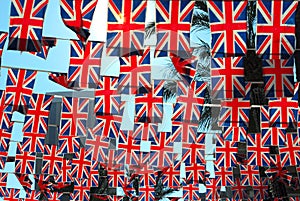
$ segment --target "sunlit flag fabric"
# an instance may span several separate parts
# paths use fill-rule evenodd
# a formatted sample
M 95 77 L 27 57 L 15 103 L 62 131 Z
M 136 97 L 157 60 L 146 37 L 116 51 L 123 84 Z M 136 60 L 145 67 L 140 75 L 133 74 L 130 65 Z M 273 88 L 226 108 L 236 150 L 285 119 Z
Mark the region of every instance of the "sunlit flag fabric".
M 100 70 L 101 60 L 104 43 L 99 42 L 89 41 L 84 45 L 81 41 L 77 40 L 70 40 L 70 64 L 68 72 L 68 76 L 67 78 L 69 83 L 76 89 L 96 88 L 100 75 Z
M 298 3 L 298 1 L 279 1 L 257 0 L 257 15 L 256 48 L 256 53 L 266 59 L 274 59 L 289 58 L 294 52 L 296 44 L 295 31 L 295 14 Z
M 23 132 L 42 133 L 46 134 L 48 129 L 48 119 L 50 112 L 50 108 L 52 101 L 54 97 L 49 95 L 39 94 L 32 94 L 32 96 L 29 102 L 28 110 L 27 111 L 23 128 Z
M 263 64 L 262 68 L 263 72 L 264 86 L 265 95 L 267 98 L 292 97 L 294 92 L 294 72 L 293 74 L 294 58 L 292 57 L 289 59 L 284 60 L 286 59 L 278 60 L 280 59 L 268 60 L 263 60 Z
M 191 56 L 190 39 L 190 30 L 192 17 L 195 1 L 185 0 L 178 1 L 160 0 L 156 0 L 156 28 L 157 42 L 155 52 L 156 57 L 166 56 L 170 56 L 170 54 L 174 54 L 182 58 L 188 58 Z
M 231 167 L 236 165 L 237 163 L 236 155 L 238 151 L 238 147 L 237 142 L 230 141 L 224 140 L 224 138 L 219 134 L 217 134 L 216 137 L 216 160 L 214 161 L 215 165 L 220 166 L 222 166 L 226 168 Z
M 0 30 L 0 67 L 1 65 L 1 59 L 3 51 L 4 46 L 7 38 L 8 34 L 7 32 L 1 32 Z
M 294 100 L 291 99 L 293 98 L 287 98 L 281 97 L 283 98 L 274 98 L 270 99 L 269 104 L 269 114 L 270 118 L 269 122 L 271 126 L 285 129 L 291 126 L 296 128 L 298 119 L 298 101 Z
M 222 99 L 241 98 L 245 97 L 246 92 L 245 90 L 244 67 L 244 61 L 243 57 L 229 57 L 225 58 L 212 58 L 211 63 L 211 75 L 212 97 L 216 99 Z
M 120 113 L 120 108 L 121 96 L 118 92 L 118 78 L 105 76 L 100 76 L 98 83 L 97 89 L 95 91 L 95 103 L 94 112 L 98 115 L 103 115 L 101 116 L 108 115 L 119 115 Z
M 42 45 L 42 33 L 43 27 L 44 17 L 48 3 L 48 0 L 12 0 L 11 3 L 10 21 L 9 32 L 9 40 L 8 49 L 11 50 L 27 51 L 40 52 Z
M 5 100 L 6 94 L 5 96 L 5 91 L 0 90 L 0 129 L 8 130 L 10 128 L 11 124 L 12 113 L 8 111 L 7 113 L 7 107 L 9 107 L 10 106 L 5 104 Z
M 207 90 L 207 86 L 206 83 L 198 81 L 193 81 L 190 86 L 186 85 L 185 82 L 179 82 L 177 83 L 179 95 L 176 99 L 176 104 L 174 104 L 173 111 L 172 121 L 178 121 L 191 122 L 195 123 L 199 122 L 204 102 L 205 90 Z
M 259 133 L 249 133 L 247 137 L 247 158 L 248 156 L 247 163 L 249 165 L 268 166 L 270 165 L 270 148 L 266 146 L 263 146 L 262 135 Z
M 230 186 L 234 185 L 233 170 L 233 168 L 232 167 L 228 167 L 226 168 L 223 166 L 219 166 L 214 164 L 214 169 L 215 175 L 217 182 L 216 186 Z
M 60 135 L 81 136 L 85 136 L 87 132 L 88 108 L 89 100 L 88 98 L 70 97 L 63 97 L 62 102 L 61 122 L 60 129 Z
M 214 1 L 210 0 L 207 2 L 209 13 L 210 27 L 212 40 L 211 41 L 211 49 L 212 57 L 237 56 L 244 56 L 247 51 L 247 42 L 246 44 L 247 36 L 247 7 L 248 1 L 230 0 L 218 0 Z
M 11 112 L 16 111 L 20 111 L 24 113 L 26 112 L 32 93 L 35 82 L 36 74 L 37 76 L 37 71 L 21 69 L 8 69 L 8 73 L 5 92 L 5 104 L 10 106 L 8 108 L 7 106 L 7 111 Z
M 143 51 L 144 40 L 145 30 L 145 19 L 146 15 L 147 1 L 143 0 L 127 1 L 129 0 L 109 0 L 108 7 L 108 12 L 107 35 L 106 52 L 108 56 L 117 56 L 122 57 L 132 55 L 142 55 Z
M 152 92 L 148 93 L 135 95 L 135 121 L 138 122 L 143 122 L 147 123 L 160 122 L 162 121 L 163 113 L 163 98 L 161 97 L 157 97 Z
M 119 87 L 119 93 L 124 94 L 134 95 L 137 94 L 148 93 L 151 89 L 151 77 L 150 54 L 150 48 L 148 47 L 144 52 L 142 56 L 134 55 L 127 57 L 121 57 L 119 58 L 120 64 L 120 71 L 118 85 L 119 83 L 118 89 Z
M 60 0 L 60 13 L 63 21 L 66 26 L 76 33 L 78 38 L 83 42 L 85 42 L 88 38 L 90 34 L 89 30 L 90 28 L 94 13 L 98 0 Z
M 228 127 L 232 126 L 235 127 L 247 127 L 249 122 L 250 102 L 251 101 L 247 100 L 235 98 L 235 99 L 226 100 L 222 101 L 221 106 L 219 117 L 219 126 Z

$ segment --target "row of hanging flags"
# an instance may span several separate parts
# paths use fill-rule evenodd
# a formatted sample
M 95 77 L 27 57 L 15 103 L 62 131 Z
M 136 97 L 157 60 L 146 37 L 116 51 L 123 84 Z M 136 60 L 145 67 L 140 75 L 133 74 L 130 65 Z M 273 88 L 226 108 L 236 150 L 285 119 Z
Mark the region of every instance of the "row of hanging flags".
M 199 132 L 198 125 L 204 107 L 207 83 L 195 80 L 197 57 L 193 56 L 189 40 L 194 1 L 186 0 L 156 0 L 156 36 L 155 57 L 170 57 L 182 80 L 177 82 L 176 101 L 173 105 L 172 128 L 169 132 L 161 132 L 157 126 L 162 123 L 164 100 L 164 80 L 151 79 L 150 48 L 144 46 L 147 0 L 109 0 L 108 6 L 107 39 L 106 43 L 88 40 L 90 27 L 97 0 L 60 0 L 61 16 L 65 25 L 77 34 L 79 40 L 70 40 L 70 65 L 67 73 L 49 73 L 49 79 L 67 88 L 77 90 L 94 89 L 91 97 L 61 96 L 35 93 L 33 89 L 38 71 L 13 68 L 8 70 L 5 90 L 0 91 L 0 168 L 4 168 L 7 162 L 15 162 L 14 174 L 26 192 L 26 200 L 158 200 L 164 198 L 171 200 L 218 200 L 222 198 L 230 200 L 250 199 L 255 200 L 282 198 L 287 195 L 269 186 L 280 186 L 290 192 L 299 190 L 299 165 L 300 160 L 299 127 L 298 83 L 294 83 L 293 67 L 295 63 L 293 56 L 296 47 L 295 20 L 297 1 L 279 1 L 257 0 L 256 53 L 260 58 L 258 63 L 248 58 L 247 45 L 247 1 L 223 0 L 207 1 L 211 35 L 211 98 L 221 100 L 217 123 L 222 132 L 215 133 L 215 144 L 214 177 L 206 169 L 205 138 L 209 133 Z M 8 50 L 25 51 L 45 59 L 50 48 L 56 45 L 56 38 L 42 37 L 43 21 L 49 0 L 11 0 L 9 33 L 0 32 L 0 57 L 7 38 Z M 23 113 L 25 117 L 22 131 L 23 139 L 17 143 L 16 156 L 8 156 L 14 122 L 11 115 L 16 111 Z M 106 44 L 106 56 L 119 56 L 120 74 L 116 77 L 100 75 L 101 57 Z M 126 101 L 121 99 L 122 94 L 134 95 L 135 109 L 133 130 L 122 130 L 121 126 Z M 2 172 L 0 179 L 0 196 L 7 200 L 18 200 L 21 190 L 7 187 L 8 173 Z M 246 76 L 245 67 L 251 65 L 262 82 L 258 84 Z M 298 200 L 297 196 L 290 196 L 290 200 Z M 201 183 L 207 191 L 200 191 Z M 185 168 L 182 176 L 181 167 Z M 220 187 L 227 187 L 225 192 Z M 118 193 L 122 189 L 122 196 Z

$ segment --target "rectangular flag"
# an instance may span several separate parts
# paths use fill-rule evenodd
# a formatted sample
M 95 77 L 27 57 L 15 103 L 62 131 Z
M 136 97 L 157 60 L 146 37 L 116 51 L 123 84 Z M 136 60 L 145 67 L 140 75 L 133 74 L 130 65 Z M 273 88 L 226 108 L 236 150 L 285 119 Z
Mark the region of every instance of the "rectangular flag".
M 4 46 L 7 38 L 8 34 L 7 32 L 1 32 L 0 30 L 0 67 L 1 65 L 1 58 L 3 51 Z
M 182 58 L 188 58 L 191 56 L 190 39 L 190 32 L 192 16 L 194 7 L 195 1 L 185 0 L 177 1 L 163 0 L 156 0 L 156 26 L 157 42 L 155 52 L 155 57 L 168 56 L 173 54 Z
M 246 87 L 244 75 L 244 57 L 229 57 L 227 58 L 212 58 L 211 63 L 211 77 L 212 93 L 212 97 L 216 99 L 222 99 L 241 98 L 245 97 L 246 93 L 245 87 Z
M 257 14 L 256 47 L 256 51 L 258 55 L 262 55 L 263 58 L 268 59 L 285 59 L 290 57 L 294 53 L 296 45 L 295 28 L 295 17 L 298 1 L 294 1 L 278 0 L 274 1 L 264 0 L 257 0 Z
M 70 40 L 70 64 L 68 72 L 68 76 L 67 78 L 69 83 L 75 88 L 83 89 L 90 88 L 96 88 L 100 75 L 100 70 L 101 60 L 104 43 L 100 42 L 89 41 L 85 44 L 78 40 Z
M 8 49 L 11 50 L 27 51 L 40 52 L 42 45 L 42 36 L 44 17 L 48 3 L 48 0 L 12 0 L 11 3 L 10 21 L 9 32 L 9 40 Z
M 144 40 L 145 30 L 145 20 L 146 16 L 147 0 L 136 0 L 132 1 L 124 0 L 109 0 L 108 5 L 108 13 L 107 36 L 107 44 L 106 42 L 107 51 L 106 52 L 108 56 L 117 56 L 122 57 L 132 55 L 142 55 L 143 51 Z
M 247 42 L 246 44 L 247 36 L 247 7 L 248 1 L 246 0 L 242 1 L 238 0 L 210 0 L 207 2 L 209 13 L 210 27 L 212 40 L 211 41 L 211 49 L 212 57 L 221 57 L 244 56 L 247 51 Z
M 142 56 L 134 55 L 133 55 L 126 57 L 121 57 L 119 58 L 120 64 L 119 87 L 119 93 L 124 94 L 134 95 L 135 94 L 148 93 L 151 89 L 151 76 L 150 53 L 150 47 L 148 47 L 144 52 Z
M 291 58 L 284 60 L 277 59 L 271 60 L 263 60 L 263 64 L 262 69 L 263 73 L 264 87 L 265 95 L 267 98 L 292 97 L 294 92 L 294 72 L 293 74 L 294 59 L 292 56 Z
M 9 69 L 6 83 L 5 96 L 5 105 L 8 105 L 7 110 L 8 112 L 19 111 L 24 113 L 25 114 L 26 113 L 29 102 L 32 95 L 34 85 L 36 76 L 37 75 L 37 71 L 22 69 Z

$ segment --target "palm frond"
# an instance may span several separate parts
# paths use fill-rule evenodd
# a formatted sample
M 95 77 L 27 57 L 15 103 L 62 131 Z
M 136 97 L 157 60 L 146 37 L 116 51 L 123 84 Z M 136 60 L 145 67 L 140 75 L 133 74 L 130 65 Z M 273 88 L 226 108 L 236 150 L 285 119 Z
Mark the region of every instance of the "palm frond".
M 175 97 L 176 95 L 177 89 L 177 85 L 176 81 L 170 80 L 168 82 L 167 80 L 164 86 L 164 88 L 163 95 L 165 100 L 168 100 Z
M 209 18 L 207 13 L 201 12 L 196 14 L 193 17 L 192 22 L 192 26 L 196 26 L 202 29 L 208 29 L 210 27 L 209 24 Z
M 195 3 L 195 7 L 202 10 L 206 12 L 208 12 L 208 10 L 207 6 L 206 1 L 196 1 Z
M 155 22 L 149 22 L 146 26 L 145 30 L 146 38 L 148 38 L 152 35 L 155 34 L 156 29 L 155 28 Z

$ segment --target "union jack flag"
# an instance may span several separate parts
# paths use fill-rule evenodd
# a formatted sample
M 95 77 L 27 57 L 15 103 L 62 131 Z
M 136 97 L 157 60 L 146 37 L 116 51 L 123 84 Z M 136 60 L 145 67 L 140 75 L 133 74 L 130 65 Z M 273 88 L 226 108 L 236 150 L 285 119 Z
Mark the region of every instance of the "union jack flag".
M 59 175 L 55 175 L 55 181 L 58 182 L 69 182 L 73 181 L 73 179 L 70 173 L 72 168 L 72 161 L 71 159 L 63 158 L 62 163 L 61 169 L 61 173 Z
M 216 185 L 217 186 L 230 186 L 234 185 L 234 179 L 232 167 L 228 167 L 226 168 L 222 166 L 214 165 L 215 178 L 217 182 Z
M 11 112 L 5 112 L 9 109 L 6 108 L 10 106 L 5 104 L 5 100 L 6 94 L 5 96 L 5 91 L 0 90 L 0 129 L 8 130 L 12 125 L 13 122 L 11 122 L 12 114 Z
M 298 102 L 297 100 L 293 100 L 290 98 L 280 98 L 274 99 L 276 98 L 269 100 L 269 114 L 270 118 L 269 123 L 270 121 L 270 126 L 282 128 L 287 128 L 290 124 L 296 125 L 293 127 L 296 127 L 298 115 Z
M 6 32 L 1 32 L 0 30 L 0 67 L 1 65 L 1 58 L 3 51 L 4 46 L 7 38 L 8 33 Z
M 167 166 L 171 166 L 173 163 L 173 145 L 172 136 L 170 132 L 159 132 L 155 137 L 154 141 L 151 144 L 150 154 L 149 165 L 151 165 L 158 168 L 162 168 Z
M 72 194 L 71 192 L 71 197 L 69 197 L 73 200 L 89 201 L 90 199 L 90 186 L 88 184 L 88 179 L 75 178 L 74 181 L 74 190 Z
M 204 100 L 205 92 L 207 89 L 207 84 L 204 82 L 197 81 L 193 81 L 190 86 L 186 86 L 183 82 L 178 82 L 178 87 L 180 91 L 180 94 L 177 98 L 177 102 L 174 106 L 173 111 L 172 121 L 182 121 L 194 123 L 198 123 L 200 119 L 200 117 L 204 103 Z
M 21 199 L 19 198 L 21 190 L 20 189 L 8 188 L 7 189 L 7 197 L 4 197 L 4 200 L 7 201 L 5 200 L 9 201 L 13 200 L 14 201 L 18 201 Z
M 248 134 L 247 139 L 247 149 L 248 161 L 248 165 L 267 166 L 271 165 L 270 164 L 270 157 L 269 152 L 270 154 L 270 148 L 268 147 L 263 146 L 263 142 L 262 135 L 259 133 L 255 133 L 251 134 Z
M 246 198 L 247 197 L 246 190 L 246 186 L 242 185 L 241 183 L 241 179 L 239 178 L 235 178 L 235 183 L 231 188 L 233 194 L 232 199 L 233 200 L 242 200 Z
M 98 85 L 96 90 L 95 91 L 95 104 L 94 111 L 97 115 L 101 116 L 108 115 L 119 115 L 120 113 L 121 96 L 118 92 L 118 78 L 101 76 L 99 80 L 98 81 Z
M 17 111 L 21 111 L 25 113 L 27 109 L 33 90 L 34 85 L 36 76 L 37 75 L 37 71 L 28 70 L 22 69 L 9 69 L 7 79 L 5 93 L 5 105 L 9 105 L 10 107 L 5 108 L 10 112 Z
M 63 157 L 58 155 L 57 148 L 57 146 L 55 145 L 49 145 L 45 144 L 44 147 L 43 161 L 42 170 L 42 174 L 48 175 L 46 174 L 52 174 L 56 175 L 61 174 L 62 170 L 62 167 Z
M 96 124 L 93 129 L 93 133 L 96 135 L 100 135 L 103 138 L 107 138 L 107 137 L 111 138 L 118 139 L 120 129 L 122 120 L 122 117 L 118 115 L 107 115 L 103 116 L 96 116 Z
M 61 136 L 60 134 L 59 138 L 57 154 L 61 155 L 69 153 L 74 153 L 79 151 L 82 144 L 82 140 L 81 137 L 69 136 Z
M 87 137 L 85 144 L 85 147 L 86 151 L 88 150 L 92 152 L 92 160 L 94 161 L 98 161 L 105 162 L 107 159 L 108 155 L 109 142 L 109 138 L 104 138 L 100 135 L 96 135 L 92 133 Z
M 135 140 L 132 132 L 130 131 L 122 131 L 119 133 L 118 144 L 118 150 L 120 151 L 119 154 L 123 155 L 124 159 L 124 164 L 132 165 L 136 165 L 135 161 L 139 162 L 138 158 L 136 161 L 134 155 L 134 151 L 140 151 L 141 147 L 140 146 L 140 142 L 139 140 Z M 138 164 L 140 163 L 136 163 Z
M 150 93 L 136 95 L 135 98 L 135 121 L 138 122 L 152 123 L 157 122 L 155 123 L 160 122 L 162 121 L 163 113 L 163 98 L 161 97 L 156 97 L 155 94 L 154 94 L 150 92 Z
M 190 164 L 198 163 L 205 164 L 205 136 L 207 136 L 203 133 L 197 133 L 197 135 L 192 137 L 194 138 L 192 142 L 183 142 L 186 140 L 182 140 L 182 156 L 181 161 L 185 163 L 192 163 Z
M 226 168 L 229 167 L 234 166 L 238 163 L 236 157 L 236 155 L 238 151 L 238 147 L 236 142 L 228 141 L 224 140 L 220 134 L 217 134 L 216 137 L 216 149 L 215 154 L 216 158 L 215 165 L 220 166 L 222 166 Z
M 278 1 L 259 0 L 257 3 L 257 14 L 256 47 L 256 53 L 266 59 L 274 59 L 289 58 L 294 52 L 296 44 L 295 31 L 295 13 L 298 3 L 297 1 Z
M 185 184 L 184 182 L 183 187 L 183 194 L 182 199 L 185 200 L 201 200 L 200 189 L 199 184 Z
M 8 155 L 8 151 L 11 138 L 12 134 L 11 131 L 7 131 L 2 129 L 0 129 L 0 155 L 2 156 L 6 156 Z
M 62 100 L 61 124 L 60 127 L 60 135 L 75 136 L 85 136 L 87 132 L 87 124 L 88 117 L 89 99 L 87 98 L 67 97 L 63 97 Z
M 260 182 L 260 177 L 259 166 L 253 165 L 240 165 L 240 166 L 241 184 L 247 186 L 254 186 L 259 184 Z
M 141 201 L 153 201 L 157 200 L 157 199 L 154 192 L 155 192 L 155 187 L 153 186 L 147 185 L 149 186 L 140 186 L 139 189 L 139 198 L 137 198 Z
M 222 134 L 224 139 L 230 141 L 241 142 L 245 142 L 247 138 L 247 132 L 246 128 L 242 127 L 223 127 L 223 132 Z
M 146 141 L 154 141 L 155 137 L 157 136 L 158 130 L 158 125 L 155 123 L 146 123 L 139 122 L 135 123 L 133 131 L 134 132 L 133 135 L 135 140 Z
M 267 198 L 268 194 L 268 180 L 269 182 L 268 178 L 260 178 L 259 182 L 255 185 L 253 185 L 254 196 L 253 199 L 260 200 Z
M 107 171 L 108 185 L 112 187 L 124 187 L 125 185 L 125 174 L 126 174 L 123 168 L 119 168 L 121 169 L 108 169 Z
M 150 47 L 146 48 L 142 56 L 134 55 L 133 55 L 126 57 L 121 57 L 119 58 L 120 64 L 119 87 L 119 93 L 132 95 L 137 94 L 148 93 L 151 89 L 151 76 L 150 55 Z
M 286 131 L 285 129 L 281 129 L 276 127 L 271 127 L 268 129 L 262 129 L 262 140 L 263 146 L 281 146 L 279 147 L 285 146 L 286 136 Z
M 20 145 L 18 143 L 17 154 L 16 152 L 15 163 L 15 171 L 16 173 L 27 174 L 35 174 L 35 168 L 36 158 L 36 154 L 33 152 L 22 152 L 21 149 Z
M 72 168 L 70 173 L 72 176 L 74 178 L 89 179 L 90 167 L 91 169 L 92 162 L 91 164 L 92 156 L 91 152 L 85 151 L 85 147 L 81 148 L 80 147 L 80 151 L 75 153 L 75 157 L 72 160 Z
M 48 129 L 48 118 L 50 111 L 51 104 L 54 97 L 49 95 L 41 94 L 32 94 L 32 96 L 30 99 L 28 109 L 26 114 L 23 128 L 23 132 L 39 133 L 43 133 L 46 134 Z
M 162 184 L 167 187 L 175 189 L 181 188 L 180 187 L 182 183 L 180 180 L 180 168 L 181 162 L 179 161 L 174 161 L 174 165 L 164 168 L 162 172 L 163 172 L 162 177 Z
M 23 140 L 21 144 L 20 142 L 20 149 L 22 152 L 26 152 L 43 153 L 44 151 L 44 147 L 46 134 L 42 133 L 36 133 L 28 132 L 24 132 L 23 136 Z
M 218 184 L 218 182 L 216 178 L 208 178 L 206 181 L 205 185 L 206 187 L 206 200 L 215 201 L 219 199 L 220 197 L 220 187 L 216 184 Z
M 0 173 L 0 197 L 6 197 L 8 196 L 7 187 L 6 189 L 7 183 L 7 181 L 8 173 Z
M 181 76 L 188 86 L 189 85 L 190 85 L 195 77 L 197 64 L 198 62 L 198 58 L 194 56 L 185 59 L 178 57 L 174 55 L 175 56 L 171 56 L 171 59 L 174 66 L 177 71 Z
M 144 37 L 145 29 L 145 21 L 146 15 L 147 1 L 141 0 L 131 1 L 121 0 L 109 0 L 108 7 L 108 20 L 107 43 L 107 56 L 117 56 L 122 57 L 136 54 L 141 55 L 143 54 Z
M 200 164 L 202 163 L 185 163 L 185 175 L 186 173 L 185 182 L 188 184 L 192 184 L 190 183 L 196 184 L 201 183 L 205 183 L 206 177 L 205 179 L 205 174 L 206 166 L 204 164 L 206 163 Z
M 56 38 L 44 37 L 42 39 L 42 44 L 41 51 L 39 52 L 28 52 L 33 55 L 34 55 L 43 59 L 46 59 L 48 55 L 48 53 L 51 47 L 56 46 L 56 42 L 57 40 Z
M 185 121 L 181 122 L 172 122 L 172 141 L 177 142 L 182 142 L 187 144 L 189 143 L 193 143 L 197 141 L 197 138 L 199 135 L 197 131 L 198 129 L 198 124 L 196 123 L 183 122 Z
M 99 79 L 100 73 L 101 58 L 102 54 L 103 48 L 104 43 L 98 42 L 89 41 L 84 45 L 81 41 L 75 40 L 70 40 L 70 64 L 68 72 L 68 80 L 73 87 L 81 89 L 88 88 L 96 88 Z
M 97 5 L 98 0 L 75 0 L 77 1 L 71 0 L 60 0 L 60 13 L 63 21 L 66 26 L 76 33 L 78 38 L 82 41 L 86 41 L 90 34 L 89 31 L 91 24 L 96 5 Z
M 27 51 L 40 52 L 42 44 L 42 34 L 44 18 L 45 12 L 48 4 L 48 0 L 12 0 L 11 3 L 10 21 L 9 34 L 9 40 L 8 49 L 12 50 Z
M 269 110 L 269 106 L 260 106 L 260 123 L 261 129 L 269 129 L 270 125 L 270 119 Z
M 294 63 L 294 59 L 293 57 L 287 60 L 278 60 L 280 59 L 272 60 L 263 60 L 263 64 L 262 68 L 263 72 L 264 86 L 265 95 L 267 98 L 286 97 L 292 97 L 294 92 L 294 76 L 293 69 Z
M 190 30 L 192 17 L 195 1 L 178 1 L 160 0 L 156 0 L 156 24 L 157 42 L 156 46 L 155 55 L 157 57 L 174 55 L 178 56 L 182 58 L 188 58 L 191 56 L 190 39 Z
M 212 58 L 211 71 L 211 82 L 213 87 L 212 90 L 212 97 L 215 99 L 224 99 L 241 98 L 245 97 L 246 93 L 245 87 L 244 70 L 244 57 L 229 57 L 227 58 Z
M 230 126 L 237 127 L 247 127 L 249 122 L 250 105 L 250 101 L 236 98 L 234 98 L 234 99 L 222 101 L 221 106 L 219 117 L 219 126 L 230 127 Z
M 208 0 L 208 8 L 210 23 L 211 36 L 212 38 L 211 42 L 212 50 L 212 57 L 244 56 L 247 51 L 247 42 L 246 44 L 247 36 L 247 5 L 248 1 L 239 1 L 235 0 L 223 1 L 216 1 Z
M 286 135 L 286 142 L 284 147 L 279 147 L 280 159 L 281 159 L 280 162 L 282 167 L 289 166 L 294 166 L 300 163 L 300 151 L 299 142 L 299 138 L 297 133 L 289 133 L 287 134 Z

